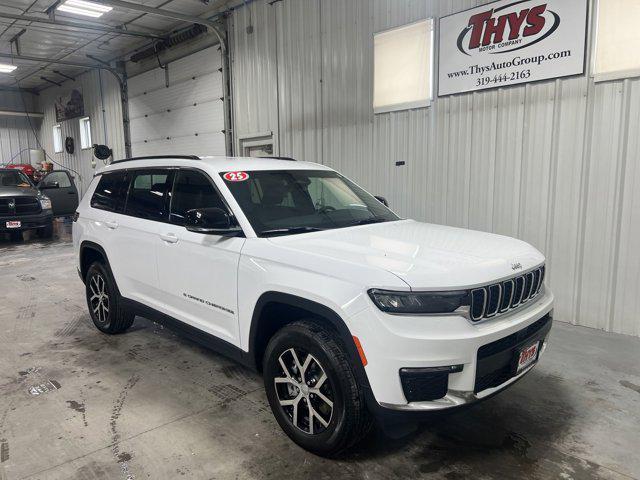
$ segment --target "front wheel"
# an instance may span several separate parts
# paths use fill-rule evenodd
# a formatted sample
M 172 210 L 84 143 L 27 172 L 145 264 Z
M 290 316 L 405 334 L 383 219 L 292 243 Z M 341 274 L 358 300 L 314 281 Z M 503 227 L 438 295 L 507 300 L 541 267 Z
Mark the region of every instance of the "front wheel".
M 372 424 L 371 417 L 366 408 L 364 397 L 358 384 L 346 350 L 337 334 L 311 321 L 298 321 L 279 330 L 270 341 L 265 352 L 263 364 L 265 389 L 273 413 L 282 429 L 296 443 L 307 450 L 322 456 L 333 456 L 342 452 L 360 440 L 369 430 Z
M 15 242 L 19 242 L 23 241 L 23 235 L 22 231 L 17 230 L 19 231 L 11 231 L 9 234 L 10 237 L 10 241 Z
M 110 334 L 115 334 L 124 332 L 132 325 L 135 315 L 122 307 L 120 297 L 114 280 L 108 269 L 103 263 L 95 262 L 90 267 L 87 273 L 85 282 L 86 288 L 86 297 L 90 315 L 95 325 L 100 331 Z
M 47 226 L 37 229 L 37 233 L 40 238 L 47 239 L 51 238 L 53 235 L 53 223 L 52 222 L 47 225 Z

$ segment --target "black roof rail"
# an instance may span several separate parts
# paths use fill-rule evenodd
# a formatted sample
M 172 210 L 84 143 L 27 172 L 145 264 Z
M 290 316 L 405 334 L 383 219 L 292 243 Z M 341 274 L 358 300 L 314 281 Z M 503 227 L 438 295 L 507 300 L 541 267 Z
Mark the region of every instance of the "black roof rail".
M 111 164 L 119 163 L 138 160 L 142 160 L 165 159 L 173 159 L 196 160 L 200 160 L 200 157 L 193 155 L 158 155 L 156 156 L 147 156 L 135 157 L 117 160 L 111 162 Z
M 274 159 L 290 161 L 298 161 L 294 158 L 285 156 L 266 156 L 262 157 L 256 157 L 259 158 Z

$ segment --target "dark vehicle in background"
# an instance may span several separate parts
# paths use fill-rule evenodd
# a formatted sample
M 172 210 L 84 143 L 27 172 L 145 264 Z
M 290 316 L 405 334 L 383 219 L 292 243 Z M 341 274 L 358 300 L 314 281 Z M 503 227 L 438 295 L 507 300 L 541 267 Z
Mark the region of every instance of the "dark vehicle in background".
M 20 169 L 0 169 L 0 233 L 9 233 L 13 241 L 20 239 L 24 230 L 36 230 L 39 236 L 43 238 L 50 238 L 53 233 L 53 216 L 72 215 L 78 204 L 78 192 L 69 173 L 65 171 L 54 171 L 45 176 L 36 188 L 32 182 Z
M 73 178 L 69 172 L 64 170 L 54 170 L 43 177 L 37 187 L 51 200 L 53 217 L 73 215 L 78 205 L 79 201 L 78 191 L 74 183 Z

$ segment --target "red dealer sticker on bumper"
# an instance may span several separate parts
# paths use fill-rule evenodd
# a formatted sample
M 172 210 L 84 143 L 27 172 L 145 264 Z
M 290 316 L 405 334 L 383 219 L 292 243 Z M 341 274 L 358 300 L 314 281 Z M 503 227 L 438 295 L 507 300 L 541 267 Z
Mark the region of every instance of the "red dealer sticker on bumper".
M 239 182 L 247 180 L 249 177 L 248 173 L 243 171 L 237 171 L 235 172 L 228 172 L 223 175 L 223 177 L 226 181 L 235 182 Z

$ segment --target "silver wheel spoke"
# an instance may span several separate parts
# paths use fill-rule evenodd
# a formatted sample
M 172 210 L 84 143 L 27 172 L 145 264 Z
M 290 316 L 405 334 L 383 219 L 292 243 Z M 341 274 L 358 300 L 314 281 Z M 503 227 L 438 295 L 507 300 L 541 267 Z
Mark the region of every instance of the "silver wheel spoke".
M 282 358 L 280 355 L 279 362 L 286 376 L 291 380 L 292 378 L 291 374 L 289 371 Z
M 314 390 L 319 390 L 322 386 L 326 380 L 327 378 L 327 377 L 323 370 L 322 376 L 319 379 L 314 386 Z
M 283 406 L 296 406 L 299 401 L 301 397 L 301 394 L 298 394 L 295 398 L 282 400 L 279 399 L 280 404 Z
M 291 352 L 293 359 L 298 370 L 298 372 L 301 376 L 302 379 L 302 367 L 302 366 L 294 349 L 292 347 L 289 351 Z M 304 380 L 304 379 L 301 380 L 305 381 Z
M 333 402 L 329 399 L 321 392 L 318 390 L 315 389 L 311 391 L 316 395 L 326 404 L 331 408 L 333 408 Z
M 295 381 L 294 383 L 291 378 L 287 377 L 278 377 L 274 378 L 274 383 L 279 384 L 277 383 L 286 384 L 290 384 L 295 385 Z
M 304 362 L 301 367 L 301 378 L 302 382 L 306 382 L 307 381 L 305 377 L 306 373 L 307 370 L 313 358 L 310 354 L 307 354 L 307 357 L 306 357 Z
M 309 433 L 312 434 L 314 433 L 313 421 L 314 415 L 314 410 L 310 402 L 307 400 L 308 415 Z
M 313 413 L 315 417 L 325 428 L 328 426 L 328 422 L 324 420 L 324 418 L 314 409 L 312 409 Z
M 293 404 L 293 416 L 292 421 L 295 426 L 298 427 L 298 407 L 301 396 L 300 393 Z

